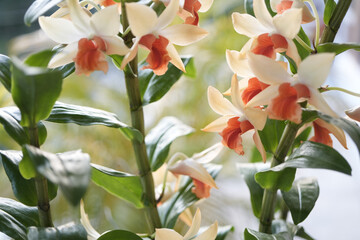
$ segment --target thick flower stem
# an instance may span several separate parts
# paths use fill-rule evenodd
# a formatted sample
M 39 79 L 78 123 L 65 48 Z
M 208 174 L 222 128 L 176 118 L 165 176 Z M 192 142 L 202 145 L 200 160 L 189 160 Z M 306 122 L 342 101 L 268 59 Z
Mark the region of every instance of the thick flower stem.
M 265 189 L 263 199 L 261 212 L 260 217 L 260 222 L 259 231 L 266 233 L 271 233 L 271 228 L 277 197 L 277 189 Z M 286 127 L 283 134 L 277 149 L 274 155 L 271 163 L 271 167 L 276 166 L 284 162 L 285 158 L 293 143 L 297 133 L 298 129 L 298 125 L 290 122 Z
M 331 18 L 329 22 L 329 24 L 324 30 L 321 39 L 320 43 L 322 43 L 333 42 L 342 22 L 349 8 L 352 1 L 353 0 L 339 0 L 335 8 Z
M 54 226 L 52 220 L 50 208 L 50 204 L 48 194 L 48 186 L 46 178 L 38 174 L 35 178 L 35 184 L 38 201 L 38 208 L 40 224 L 41 227 L 52 227 Z M 38 148 L 40 147 L 38 134 L 38 130 L 37 126 L 36 126 L 29 128 L 30 142 L 31 145 Z

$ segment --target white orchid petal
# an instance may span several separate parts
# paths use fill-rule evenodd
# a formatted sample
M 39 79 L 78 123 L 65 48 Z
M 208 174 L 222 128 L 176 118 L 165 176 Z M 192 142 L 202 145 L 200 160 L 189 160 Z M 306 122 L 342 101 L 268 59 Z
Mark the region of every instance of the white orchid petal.
M 263 26 L 264 26 L 270 30 L 272 30 L 274 29 L 272 17 L 267 9 L 266 4 L 264 0 L 253 0 L 253 8 L 255 16 Z M 268 32 L 270 32 L 269 30 Z
M 170 240 L 168 239 L 175 240 L 183 240 L 183 237 L 178 233 L 172 229 L 167 229 L 163 228 L 165 229 L 156 229 L 156 231 L 155 240 Z
M 293 60 L 298 67 L 301 61 L 301 58 L 298 52 L 297 48 L 295 44 L 292 40 L 288 39 L 286 39 L 287 43 L 288 43 L 288 47 L 286 53 L 286 55 L 293 59 Z
M 75 42 L 68 45 L 64 48 L 51 59 L 48 65 L 49 68 L 54 68 L 62 66 L 67 64 L 73 62 L 73 60 L 76 56 L 77 54 L 78 44 L 79 43 Z
M 211 108 L 217 113 L 221 115 L 236 115 L 239 113 L 238 111 L 233 105 L 230 101 L 223 97 L 223 95 L 215 88 L 211 86 L 209 86 L 208 89 L 208 101 Z
M 118 8 L 117 5 L 113 5 L 105 8 L 91 16 L 90 22 L 92 27 L 93 27 L 97 35 L 102 36 L 113 36 L 118 34 L 119 33 L 120 25 L 120 16 L 118 12 Z
M 218 227 L 218 223 L 216 222 L 213 224 L 206 230 L 194 239 L 195 240 L 215 240 L 215 239 L 217 236 Z
M 188 24 L 177 24 L 169 27 L 160 31 L 159 34 L 165 37 L 172 43 L 176 45 L 183 46 L 185 46 L 198 41 L 202 39 L 207 36 L 208 32 L 200 27 Z
M 325 114 L 329 115 L 333 117 L 338 117 L 338 116 L 331 108 L 327 103 L 321 94 L 322 93 L 319 93 L 317 89 L 311 88 L 309 88 L 311 96 L 310 95 L 309 104 L 310 104 L 317 108 L 319 111 Z
M 302 19 L 302 9 L 298 9 L 294 8 L 295 9 L 289 9 L 285 11 L 281 14 L 276 15 L 273 20 L 274 25 L 276 29 L 276 32 L 285 37 L 285 38 L 292 39 L 297 35 L 300 30 L 301 23 Z
M 282 0 L 270 0 L 270 5 L 273 12 L 277 12 L 276 7 L 277 5 L 281 3 Z
M 191 158 L 195 160 L 199 163 L 203 164 L 211 162 L 214 158 L 218 156 L 218 155 L 224 147 L 221 143 L 217 143 L 212 146 L 199 153 L 195 153 Z
M 246 107 L 252 107 L 268 105 L 270 103 L 271 99 L 275 97 L 279 94 L 278 89 L 280 85 L 271 85 L 259 93 L 249 101 L 246 105 Z
M 236 74 L 234 74 L 231 81 L 231 98 L 232 102 L 236 108 L 243 112 L 244 107 L 244 103 L 243 102 L 240 94 L 238 80 L 236 76 Z
M 227 127 L 227 123 L 230 118 L 235 117 L 234 115 L 226 115 L 228 116 L 223 116 L 219 118 L 212 122 L 202 129 L 200 130 L 207 132 L 220 132 L 225 128 Z
M 311 55 L 301 62 L 298 69 L 298 77 L 300 82 L 305 84 L 314 88 L 319 88 L 325 81 L 330 71 L 335 55 L 336 54 L 330 53 L 321 53 L 319 54 Z
M 129 24 L 130 27 L 132 32 L 136 37 L 140 37 L 150 33 L 153 31 L 155 26 L 157 22 L 157 16 L 155 11 L 149 7 L 147 6 L 135 3 L 126 3 L 126 8 Z
M 250 52 L 248 57 L 249 61 L 249 64 L 251 69 L 257 78 L 261 81 L 267 84 L 279 84 L 292 81 L 292 78 L 290 74 L 277 62 L 272 59 L 269 58 L 262 55 L 258 55 L 251 53 Z
M 78 0 L 67 0 L 67 4 L 70 12 L 71 19 L 73 23 L 77 28 L 79 30 L 84 34 L 92 35 L 92 29 L 90 25 L 90 17 L 83 9 L 79 4 Z
M 170 62 L 179 69 L 184 72 L 186 72 L 185 67 L 175 47 L 170 43 L 169 43 L 166 49 L 167 49 L 169 55 L 171 59 Z
M 253 138 L 255 145 L 260 153 L 262 157 L 264 164 L 266 161 L 266 152 L 264 147 L 262 143 L 259 135 L 257 131 L 255 129 L 255 132 L 253 136 Z
M 245 115 L 250 122 L 254 127 L 254 128 L 258 130 L 262 130 L 264 127 L 266 123 L 267 119 L 267 113 L 264 111 L 258 108 L 257 108 L 247 107 L 249 108 L 245 108 L 244 111 Z
M 248 53 L 251 49 L 252 43 L 253 45 L 254 38 L 252 38 L 248 40 L 243 46 L 240 51 L 240 53 Z
M 196 235 L 200 228 L 201 222 L 201 213 L 199 209 L 197 209 L 197 210 L 194 217 L 192 221 L 192 223 L 189 229 L 185 235 L 184 234 L 184 239 L 189 239 L 194 236 Z
M 199 10 L 199 12 L 207 12 L 209 10 L 213 3 L 213 0 L 199 0 L 201 4 L 201 6 Z
M 138 51 L 138 47 L 140 39 L 141 38 L 138 38 L 133 45 L 130 50 L 125 56 L 121 64 L 121 69 L 124 69 L 127 64 L 132 60 L 134 59 Z
M 246 53 L 242 53 L 234 50 L 226 50 L 226 59 L 229 66 L 231 70 L 239 76 L 243 77 L 247 77 L 254 76 L 254 74 L 252 72 L 248 63 L 247 55 Z
M 125 45 L 124 40 L 117 36 L 108 36 L 106 37 L 102 37 L 106 44 L 106 54 L 109 55 L 115 54 L 120 55 L 124 55 L 126 54 L 131 50 Z
M 67 44 L 77 41 L 85 36 L 80 32 L 78 30 L 73 24 L 72 22 L 66 19 L 58 18 L 47 17 L 41 16 L 39 19 L 39 24 L 41 28 L 49 38 L 58 43 Z
M 235 31 L 240 34 L 245 35 L 249 37 L 254 37 L 259 35 L 263 33 L 267 33 L 269 30 L 260 23 L 259 20 L 252 16 L 248 14 L 241 14 L 236 12 L 232 14 L 232 20 Z
M 332 124 L 328 123 L 321 119 L 317 119 L 315 122 L 321 127 L 325 128 L 331 132 L 329 133 L 331 133 L 335 136 L 345 149 L 347 149 L 346 137 L 344 131 L 341 129 Z
M 167 26 L 173 21 L 176 16 L 179 9 L 179 0 L 171 0 L 170 3 L 161 14 L 158 19 L 155 29 L 159 29 L 158 30 L 162 29 Z

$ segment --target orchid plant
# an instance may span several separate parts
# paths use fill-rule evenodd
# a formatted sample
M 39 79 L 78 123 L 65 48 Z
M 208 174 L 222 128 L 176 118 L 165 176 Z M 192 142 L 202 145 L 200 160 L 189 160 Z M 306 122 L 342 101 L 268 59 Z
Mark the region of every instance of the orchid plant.
M 208 137 L 215 132 L 222 139 L 217 143 L 190 156 L 179 152 L 169 157 L 170 146 L 177 138 L 191 133 L 195 130 L 175 117 L 166 116 L 151 129 L 146 129 L 144 107 L 161 99 L 183 75 L 195 76 L 193 57 L 181 57 L 176 46 L 195 45 L 205 37 L 215 37 L 201 26 L 201 13 L 210 10 L 213 0 L 56 0 L 35 0 L 25 15 L 25 24 L 30 24 L 37 20 L 44 34 L 57 44 L 54 48 L 31 54 L 24 59 L 0 55 L 0 81 L 11 95 L 15 106 L 0 107 L 0 121 L 6 132 L 19 145 L 19 150 L 0 149 L 1 160 L 17 201 L 0 197 L 0 232 L 11 239 L 30 240 L 40 239 L 159 240 L 216 240 L 231 239 L 232 225 L 223 226 L 214 220 L 212 225 L 201 228 L 201 213 L 198 209 L 192 213 L 193 205 L 210 197 L 212 192 L 221 188 L 215 179 L 223 166 L 209 162 L 219 157 L 223 148 L 227 148 L 238 156 L 252 151 L 243 144 L 243 137 L 251 132 L 253 141 L 260 157 L 252 156 L 247 164 L 238 164 L 238 171 L 245 179 L 250 191 L 253 214 L 259 219 L 259 230 L 245 228 L 243 236 L 232 236 L 236 239 L 312 239 L 299 224 L 305 220 L 315 206 L 319 193 L 319 186 L 315 178 L 296 178 L 296 170 L 300 168 L 321 168 L 351 175 L 351 167 L 343 156 L 334 149 L 331 134 L 347 149 L 346 131 L 360 151 L 359 108 L 344 111 L 350 118 L 342 118 L 343 113 L 337 113 L 322 95 L 325 91 L 338 90 L 355 96 L 359 94 L 346 89 L 324 85 L 336 56 L 349 49 L 360 50 L 359 44 L 332 43 L 352 0 L 325 0 L 324 29 L 320 27 L 321 20 L 313 0 L 261 0 L 245 1 L 245 13 L 234 12 L 231 16 L 234 31 L 248 39 L 241 49 L 225 49 L 228 67 L 234 73 L 225 93 L 212 86 L 208 87 L 207 95 L 210 108 L 221 116 L 201 129 Z M 60 153 L 53 153 L 40 149 L 47 137 L 46 122 L 65 124 L 72 123 L 82 126 L 102 125 L 120 131 L 132 145 L 137 171 L 133 174 L 97 164 L 90 157 L 95 153 L 76 150 Z M 114 70 L 125 83 L 131 124 L 124 124 L 116 114 L 99 109 L 57 101 L 61 93 L 63 80 L 73 74 L 88 77 L 94 72 L 101 71 L 105 74 Z M 109 193 L 133 205 L 146 223 L 141 233 L 126 229 L 109 230 L 102 233 L 93 226 L 84 208 L 89 204 L 83 199 L 91 181 Z M 51 202 L 59 191 L 80 213 L 80 219 L 61 226 L 54 225 Z M 315 23 L 315 38 L 311 42 L 301 25 Z M 47 15 L 47 10 L 57 6 L 55 13 Z M 181 224 L 187 225 L 188 231 L 179 231 Z M 153 180 L 161 176 L 161 184 Z

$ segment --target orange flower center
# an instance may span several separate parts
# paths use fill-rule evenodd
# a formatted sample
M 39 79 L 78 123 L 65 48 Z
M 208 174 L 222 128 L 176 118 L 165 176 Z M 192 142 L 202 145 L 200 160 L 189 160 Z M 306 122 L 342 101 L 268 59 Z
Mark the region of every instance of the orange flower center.
M 284 52 L 288 48 L 288 44 L 286 39 L 281 35 L 277 34 L 273 34 L 270 36 L 269 34 L 265 33 L 260 35 L 259 35 L 254 42 L 252 46 L 251 50 L 254 54 L 263 55 L 273 59 L 275 59 L 276 55 L 276 52 Z
M 242 101 L 246 104 L 254 97 L 263 90 L 269 86 L 269 85 L 264 83 L 260 81 L 255 77 L 249 80 L 247 88 L 243 91 L 241 95 Z
M 106 7 L 117 4 L 118 3 L 112 0 L 102 0 L 101 2 L 101 6 L 102 5 Z
M 210 197 L 210 192 L 211 186 L 208 185 L 196 179 L 193 179 L 194 188 L 193 186 L 192 191 L 198 198 L 206 198 Z
M 301 123 L 301 114 L 302 112 L 301 107 L 298 103 L 298 100 L 304 98 L 310 98 L 310 91 L 305 85 L 301 84 L 297 84 L 293 87 L 288 83 L 284 83 L 279 86 L 279 95 L 271 100 L 267 110 L 269 114 L 269 118 L 280 120 L 289 120 L 294 122 L 298 124 Z
M 241 135 L 248 131 L 255 128 L 253 126 L 248 120 L 242 121 L 238 121 L 239 117 L 234 117 L 230 119 L 229 119 L 227 123 L 227 127 L 219 134 L 223 137 L 222 141 L 223 145 L 224 145 L 234 150 L 237 154 L 242 155 L 244 154 Z
M 75 63 L 76 69 L 76 74 L 81 74 L 90 75 L 93 71 L 98 70 L 103 71 L 105 74 L 108 70 L 108 64 L 105 58 L 104 52 L 106 51 L 106 44 L 102 38 L 96 36 L 90 40 L 86 38 L 80 39 L 78 43 L 78 51 L 76 57 L 73 59 Z
M 168 68 L 167 66 L 171 58 L 168 53 L 166 49 L 167 45 L 169 44 L 169 40 L 162 36 L 159 36 L 159 38 L 156 38 L 153 34 L 150 34 L 143 36 L 140 40 L 139 44 L 143 45 L 145 47 L 150 50 L 150 52 L 146 60 L 147 61 L 149 65 L 146 66 L 142 69 L 152 69 L 156 75 L 162 75 L 166 72 Z
M 201 3 L 197 0 L 185 0 L 184 6 L 183 9 L 191 13 L 193 15 L 188 17 L 185 20 L 185 24 L 198 25 L 199 19 L 198 12 L 201 7 Z
M 278 14 L 280 14 L 284 12 L 286 10 L 291 8 L 293 3 L 293 1 L 291 0 L 282 0 L 278 5 L 277 3 L 276 10 Z
M 313 122 L 314 130 L 314 136 L 310 139 L 308 140 L 311 141 L 321 143 L 327 145 L 331 147 L 333 146 L 333 142 L 329 134 L 330 134 L 330 131 L 327 129 L 323 127 L 316 123 L 318 122 L 316 121 Z

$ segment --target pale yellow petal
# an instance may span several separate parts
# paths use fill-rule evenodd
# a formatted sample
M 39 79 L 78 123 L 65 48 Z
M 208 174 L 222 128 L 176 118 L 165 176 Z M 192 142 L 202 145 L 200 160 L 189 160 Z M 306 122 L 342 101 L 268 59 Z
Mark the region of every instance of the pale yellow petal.
M 240 34 L 245 35 L 249 37 L 255 37 L 263 33 L 267 33 L 268 29 L 261 24 L 258 19 L 248 14 L 241 14 L 236 12 L 232 14 L 232 20 L 235 31 Z
M 129 24 L 132 32 L 136 37 L 140 37 L 150 33 L 154 30 L 155 25 L 157 24 L 157 16 L 155 11 L 149 7 L 141 4 L 133 3 L 126 3 L 126 8 Z
M 173 21 L 176 16 L 179 9 L 179 0 L 171 0 L 170 3 L 161 14 L 158 19 L 155 29 L 159 30 L 167 26 Z
M 119 33 L 120 25 L 120 16 L 118 12 L 118 8 L 117 5 L 112 5 L 101 10 L 92 15 L 90 21 L 91 25 L 94 29 L 97 35 L 102 36 L 114 36 L 118 34 Z
M 209 86 L 208 89 L 208 101 L 211 108 L 217 113 L 221 115 L 235 115 L 239 114 L 239 112 L 233 105 L 230 101 L 223 97 L 223 95 L 215 88 L 211 86 Z
M 221 151 L 224 147 L 221 143 L 217 143 L 212 146 L 199 153 L 195 153 L 191 158 L 200 163 L 203 164 L 211 162 L 214 158 L 218 156 Z
M 266 123 L 267 117 L 267 113 L 261 109 L 257 108 L 248 107 L 244 109 L 245 114 L 247 118 L 254 127 L 254 128 L 258 130 L 262 130 L 264 127 Z
M 125 45 L 124 40 L 117 36 L 105 36 L 107 37 L 102 37 L 106 44 L 106 54 L 109 55 L 115 54 L 120 55 L 124 55 L 126 54 L 131 50 Z
M 253 136 L 253 139 L 256 147 L 260 153 L 262 157 L 264 163 L 265 163 L 267 158 L 266 157 L 266 152 L 264 147 L 262 143 L 259 135 L 256 129 L 255 132 Z
M 184 236 L 184 239 L 189 239 L 197 234 L 200 228 L 201 222 L 201 213 L 199 209 L 197 209 L 197 210 L 194 217 L 192 221 L 192 224 L 187 232 Z
M 164 29 L 160 31 L 159 30 L 159 35 L 161 35 L 168 39 L 171 43 L 176 44 L 174 45 L 185 46 L 191 44 L 200 40 L 207 36 L 208 32 L 200 27 L 188 24 L 176 24 Z
M 215 239 L 217 236 L 218 227 L 218 223 L 216 222 L 213 224 L 206 230 L 198 236 L 192 240 L 215 240 Z
M 54 68 L 62 66 L 67 64 L 73 62 L 73 60 L 76 56 L 77 53 L 78 43 L 76 42 L 68 45 L 64 48 L 51 59 L 48 65 L 49 68 Z
M 179 69 L 184 72 L 186 72 L 185 67 L 175 47 L 170 43 L 169 43 L 166 49 L 167 49 L 169 55 L 171 59 L 170 62 Z
M 276 29 L 276 32 L 285 37 L 285 38 L 292 39 L 297 35 L 300 30 L 301 23 L 302 19 L 302 9 L 298 9 L 294 8 L 295 9 L 289 9 L 285 11 L 281 14 L 276 15 L 273 20 L 274 25 Z
M 281 3 L 282 0 L 270 0 L 270 5 L 273 12 L 278 12 L 276 10 L 276 6 Z
M 226 115 L 228 116 L 223 116 L 219 118 L 212 122 L 202 129 L 200 130 L 207 132 L 220 132 L 225 128 L 226 128 L 228 120 L 233 117 L 236 117 L 233 115 Z
M 201 9 L 200 7 L 199 12 L 207 12 L 209 10 L 213 3 L 213 0 L 199 0 L 201 4 Z
M 253 0 L 253 8 L 255 16 L 258 19 L 261 24 L 270 30 L 269 32 L 273 30 L 274 29 L 272 16 L 270 14 L 267 9 L 266 4 L 264 0 Z
M 155 240 L 183 240 L 183 237 L 178 233 L 172 229 L 167 229 L 163 228 L 165 229 L 156 229 L 156 231 Z
M 239 89 L 238 78 L 237 80 L 236 74 L 234 74 L 231 81 L 231 98 L 232 102 L 237 109 L 242 112 L 243 112 L 244 104 L 242 100 L 241 95 Z
M 247 77 L 254 76 L 254 75 L 251 70 L 249 64 L 248 65 L 247 53 L 244 53 L 233 50 L 226 50 L 226 59 L 229 66 L 231 70 L 239 76 L 243 77 Z

